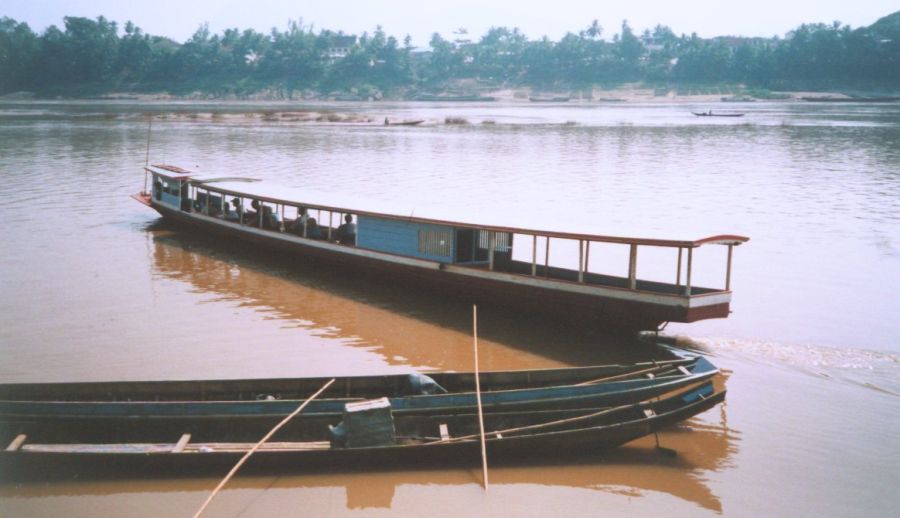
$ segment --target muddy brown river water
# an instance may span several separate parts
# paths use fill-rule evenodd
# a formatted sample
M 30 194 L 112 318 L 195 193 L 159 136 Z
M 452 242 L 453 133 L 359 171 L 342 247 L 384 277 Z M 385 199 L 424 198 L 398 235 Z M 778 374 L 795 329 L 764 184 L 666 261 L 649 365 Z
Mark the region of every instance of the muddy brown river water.
M 749 235 L 752 241 L 736 249 L 731 318 L 666 328 L 730 372 L 727 403 L 660 435 L 661 444 L 679 452 L 674 458 L 658 454 L 652 437 L 574 464 L 492 467 L 490 491 L 482 492 L 478 464 L 471 469 L 303 473 L 266 477 L 237 476 L 213 502 L 208 516 L 591 516 L 595 515 L 884 516 L 897 514 L 900 462 L 900 104 L 846 104 L 754 103 L 730 108 L 748 112 L 741 119 L 709 120 L 689 114 L 709 107 L 686 104 L 448 105 L 419 103 L 326 105 L 90 102 L 0 102 L 0 380 L 5 382 L 347 375 L 433 369 L 472 370 L 471 308 L 433 293 L 421 293 L 209 238 L 170 227 L 127 196 L 142 189 L 148 112 L 154 113 L 150 159 L 208 172 L 227 172 L 386 200 L 446 200 L 489 223 L 492 215 L 539 211 L 549 219 L 577 216 L 601 234 L 694 239 L 723 232 Z M 171 480 L 78 481 L 0 485 L 0 516 L 192 516 L 219 479 L 180 478 Z M 640 360 L 645 352 L 590 326 L 479 311 L 479 331 L 482 369 L 530 368 Z M 373 119 L 426 119 L 419 127 L 259 119 L 255 113 L 305 110 L 366 114 Z M 700 283 L 721 284 L 721 257 L 714 251 L 698 265 Z M 649 253 L 639 275 L 666 276 L 675 266 Z M 598 266 L 626 269 L 627 255 L 596 258 Z M 465 118 L 469 125 L 445 125 L 447 116 Z

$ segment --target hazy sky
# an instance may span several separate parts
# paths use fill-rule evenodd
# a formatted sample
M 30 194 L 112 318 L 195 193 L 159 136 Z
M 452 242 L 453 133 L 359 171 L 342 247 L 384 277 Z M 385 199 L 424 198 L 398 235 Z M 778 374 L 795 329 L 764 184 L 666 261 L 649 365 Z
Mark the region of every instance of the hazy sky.
M 676 34 L 697 32 L 702 37 L 722 35 L 781 36 L 802 23 L 841 21 L 854 27 L 868 25 L 900 8 L 897 0 L 759 0 L 748 2 L 713 0 L 633 0 L 629 2 L 594 0 L 393 0 L 311 0 L 294 2 L 269 0 L 161 0 L 132 2 L 125 0 L 1 0 L 0 15 L 26 22 L 38 33 L 53 24 L 63 27 L 63 16 L 106 17 L 123 25 L 128 19 L 150 34 L 167 36 L 183 43 L 205 21 L 215 34 L 232 27 L 268 32 L 272 27 L 285 28 L 288 20 L 300 19 L 318 29 L 342 30 L 353 35 L 372 30 L 380 24 L 388 34 L 402 39 L 407 33 L 412 36 L 414 45 L 426 46 L 432 32 L 438 32 L 448 39 L 453 37 L 453 31 L 461 27 L 468 29 L 471 38 L 476 39 L 492 26 L 519 27 L 531 40 L 546 35 L 556 41 L 568 31 L 574 32 L 586 28 L 594 18 L 604 27 L 604 38 L 618 32 L 624 18 L 637 33 L 661 23 L 670 26 Z

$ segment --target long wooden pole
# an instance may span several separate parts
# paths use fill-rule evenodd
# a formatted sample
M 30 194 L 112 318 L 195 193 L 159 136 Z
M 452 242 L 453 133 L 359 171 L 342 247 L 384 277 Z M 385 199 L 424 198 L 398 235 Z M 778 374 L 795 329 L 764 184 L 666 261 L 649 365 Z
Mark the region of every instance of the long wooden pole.
M 286 417 L 273 428 L 254 446 L 244 455 L 213 491 L 201 507 L 193 517 L 198 518 L 208 506 L 213 499 L 218 493 L 235 474 L 251 455 L 256 452 L 258 448 L 268 440 L 284 425 L 303 410 L 310 402 L 316 398 L 330 386 L 336 379 L 331 379 L 314 394 L 305 400 L 299 407 Z
M 476 394 L 480 431 L 481 451 L 483 470 L 483 479 L 485 492 L 488 490 L 488 478 L 486 448 L 486 441 L 484 428 L 483 413 L 480 386 L 480 382 L 478 354 L 477 325 L 477 306 L 473 305 L 473 337 L 474 345 Z
M 152 128 L 152 120 L 153 116 L 151 114 L 148 120 L 148 131 L 146 151 L 145 164 L 145 177 L 144 192 L 147 193 L 148 191 L 148 174 L 146 169 L 149 165 L 150 139 L 151 132 Z

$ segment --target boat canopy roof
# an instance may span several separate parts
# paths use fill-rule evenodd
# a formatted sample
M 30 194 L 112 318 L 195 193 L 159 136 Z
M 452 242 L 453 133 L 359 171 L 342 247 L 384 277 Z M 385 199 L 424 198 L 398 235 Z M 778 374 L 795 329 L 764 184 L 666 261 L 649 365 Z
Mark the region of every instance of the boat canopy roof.
M 145 168 L 148 172 L 174 180 L 189 180 L 192 185 L 228 195 L 256 199 L 265 202 L 367 216 L 439 225 L 567 239 L 669 247 L 683 247 L 692 248 L 707 244 L 739 245 L 750 239 L 740 235 L 717 235 L 691 241 L 681 240 L 638 238 L 600 235 L 591 233 L 584 223 L 572 222 L 550 221 L 538 214 L 526 221 L 517 213 L 516 217 L 508 216 L 508 221 L 497 221 L 496 216 L 492 223 L 479 222 L 471 219 L 454 207 L 439 203 L 427 203 L 427 214 L 416 214 L 425 204 L 411 205 L 407 202 L 390 200 L 391 211 L 384 211 L 385 202 L 366 197 L 353 196 L 335 190 L 323 191 L 305 187 L 299 188 L 286 187 L 257 179 L 242 177 L 200 174 L 169 165 L 153 165 Z

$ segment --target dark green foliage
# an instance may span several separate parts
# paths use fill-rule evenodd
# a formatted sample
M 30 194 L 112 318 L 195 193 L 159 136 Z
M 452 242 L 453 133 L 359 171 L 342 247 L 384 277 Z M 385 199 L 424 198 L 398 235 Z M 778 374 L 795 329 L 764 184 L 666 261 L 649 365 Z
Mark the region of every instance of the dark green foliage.
M 37 58 L 39 48 L 37 36 L 33 33 L 28 25 L 24 23 L 18 23 L 9 17 L 0 18 L 0 92 L 7 92 L 28 89 L 31 85 L 31 69 Z
M 144 33 L 129 20 L 121 31 L 116 23 L 102 18 L 65 17 L 64 30 L 52 26 L 38 36 L 25 24 L 6 17 L 0 19 L 0 93 L 28 90 L 45 95 L 88 95 L 116 91 L 167 91 L 181 95 L 199 91 L 205 95 L 246 97 L 260 91 L 289 99 L 302 92 L 341 93 L 361 98 L 400 95 L 416 90 L 437 91 L 462 83 L 486 86 L 527 85 L 539 89 L 576 88 L 642 81 L 663 92 L 673 85 L 743 84 L 758 91 L 795 88 L 858 87 L 900 89 L 900 12 L 884 17 L 870 27 L 855 29 L 839 24 L 803 24 L 782 39 L 678 36 L 662 24 L 638 37 L 625 21 L 609 41 L 602 39 L 603 29 L 596 20 L 579 33 L 567 33 L 558 43 L 545 38 L 530 40 L 516 28 L 493 27 L 476 42 L 463 39 L 450 41 L 434 33 L 427 52 L 413 52 L 408 35 L 402 44 L 379 28 L 358 38 L 329 30 L 315 32 L 300 21 L 289 23 L 285 31 L 274 29 L 268 34 L 234 28 L 213 35 L 204 24 L 183 44 Z

